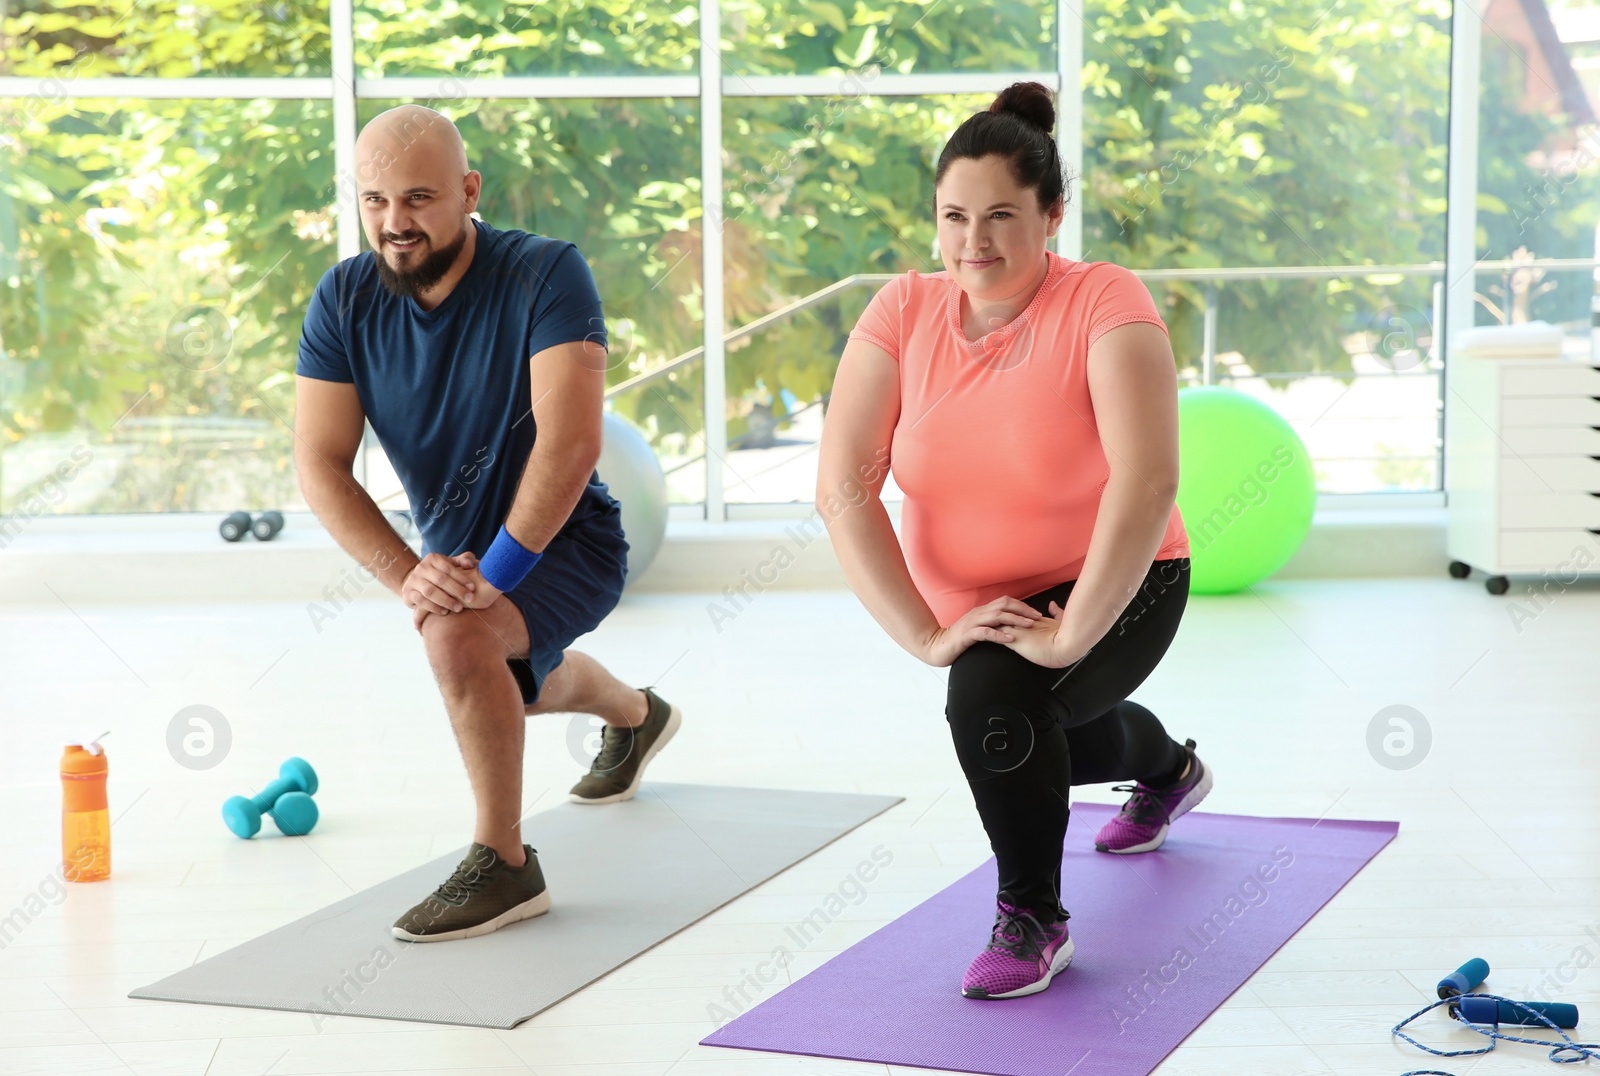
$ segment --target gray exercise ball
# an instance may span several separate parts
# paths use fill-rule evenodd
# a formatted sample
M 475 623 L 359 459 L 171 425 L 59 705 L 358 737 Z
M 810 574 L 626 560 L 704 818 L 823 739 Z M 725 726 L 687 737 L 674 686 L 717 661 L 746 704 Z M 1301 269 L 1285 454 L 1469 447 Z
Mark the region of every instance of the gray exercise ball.
M 635 426 L 616 414 L 608 412 L 603 417 L 603 445 L 597 468 L 599 475 L 621 507 L 622 525 L 629 545 L 626 589 L 638 581 L 658 553 L 666 531 L 668 511 L 668 497 L 665 477 L 653 449 Z

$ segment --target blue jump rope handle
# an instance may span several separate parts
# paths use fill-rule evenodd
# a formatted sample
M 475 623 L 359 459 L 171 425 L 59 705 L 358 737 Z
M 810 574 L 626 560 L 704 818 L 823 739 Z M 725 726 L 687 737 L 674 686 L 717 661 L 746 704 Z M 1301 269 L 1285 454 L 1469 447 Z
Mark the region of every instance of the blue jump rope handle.
M 1524 1009 L 1517 1009 L 1505 1001 L 1487 997 L 1462 997 L 1459 1003 L 1460 1016 L 1469 1022 L 1482 1025 L 1509 1024 L 1528 1026 L 1546 1026 L 1535 1016 L 1525 1010 L 1532 1010 L 1543 1015 L 1558 1028 L 1571 1029 L 1576 1027 L 1579 1019 L 1577 1007 L 1569 1003 L 1527 1001 L 1519 1003 Z
M 1490 969 L 1486 961 L 1480 958 L 1473 958 L 1462 965 L 1454 972 L 1439 981 L 1437 988 L 1437 998 L 1444 999 L 1475 992 L 1488 977 Z

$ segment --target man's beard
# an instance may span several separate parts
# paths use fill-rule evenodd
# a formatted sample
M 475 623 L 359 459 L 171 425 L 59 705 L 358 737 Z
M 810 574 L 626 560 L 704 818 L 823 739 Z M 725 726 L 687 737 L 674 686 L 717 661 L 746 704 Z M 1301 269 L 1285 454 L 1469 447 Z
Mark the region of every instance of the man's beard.
M 382 240 L 386 249 L 375 258 L 381 284 L 394 296 L 415 298 L 439 282 L 450 270 L 466 243 L 466 229 L 464 225 L 457 237 L 447 247 L 435 248 L 430 239 L 420 233 L 394 237 L 403 240 L 420 236 L 421 242 L 409 250 L 397 254 L 387 237 Z M 388 259 L 399 256 L 405 268 L 397 270 Z

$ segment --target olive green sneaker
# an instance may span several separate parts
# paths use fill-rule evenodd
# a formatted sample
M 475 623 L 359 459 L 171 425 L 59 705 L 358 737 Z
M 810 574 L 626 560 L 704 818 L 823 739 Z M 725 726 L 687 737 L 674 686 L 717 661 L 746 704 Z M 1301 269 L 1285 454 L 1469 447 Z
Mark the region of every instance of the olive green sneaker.
M 436 942 L 483 935 L 520 920 L 544 914 L 550 909 L 551 901 L 534 848 L 524 845 L 528 861 L 520 868 L 511 868 L 492 848 L 475 842 L 453 874 L 430 896 L 401 917 L 390 929 L 394 937 L 414 942 Z
M 645 766 L 671 739 L 681 724 L 682 715 L 679 709 L 663 700 L 649 687 L 642 689 L 648 701 L 647 717 L 641 725 L 634 728 L 606 725 L 602 733 L 602 744 L 589 773 L 570 789 L 569 798 L 573 803 L 604 804 L 630 799 L 637 791 Z

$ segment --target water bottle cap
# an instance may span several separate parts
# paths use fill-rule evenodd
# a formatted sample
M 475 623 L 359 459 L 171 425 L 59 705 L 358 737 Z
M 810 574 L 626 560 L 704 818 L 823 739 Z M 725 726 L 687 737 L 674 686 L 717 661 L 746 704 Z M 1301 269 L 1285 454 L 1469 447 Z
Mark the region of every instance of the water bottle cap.
M 102 754 L 104 749 L 99 741 L 103 739 L 111 733 L 109 729 L 91 740 L 82 742 L 68 744 L 67 747 L 80 747 L 92 755 L 98 756 Z
M 103 748 L 97 753 L 92 753 L 81 744 L 73 743 L 65 746 L 60 762 L 60 770 L 63 776 L 71 776 L 83 778 L 102 778 L 108 771 L 107 757 Z

